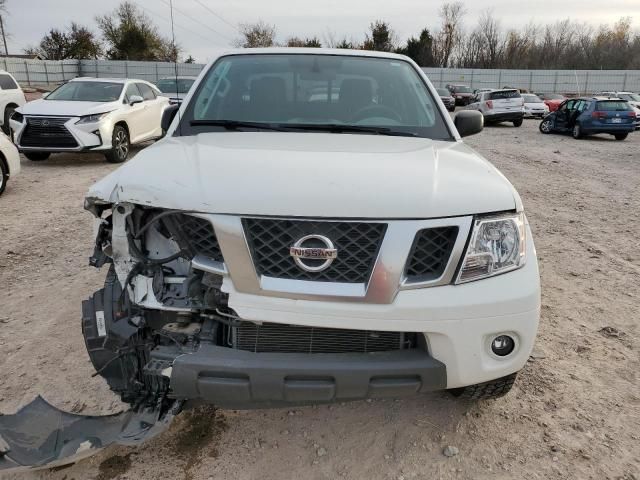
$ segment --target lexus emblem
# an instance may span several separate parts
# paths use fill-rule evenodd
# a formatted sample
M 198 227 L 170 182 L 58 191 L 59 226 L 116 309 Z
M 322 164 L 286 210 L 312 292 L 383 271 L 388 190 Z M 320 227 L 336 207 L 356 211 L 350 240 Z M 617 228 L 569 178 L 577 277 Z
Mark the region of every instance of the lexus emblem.
M 41 125 L 45 127 L 48 126 L 49 126 L 49 121 L 45 119 L 41 121 Z
M 290 255 L 294 260 L 298 267 L 307 272 L 319 272 L 323 271 L 329 267 L 337 257 L 338 252 L 329 238 L 322 235 L 307 235 L 296 241 L 294 245 L 290 247 Z

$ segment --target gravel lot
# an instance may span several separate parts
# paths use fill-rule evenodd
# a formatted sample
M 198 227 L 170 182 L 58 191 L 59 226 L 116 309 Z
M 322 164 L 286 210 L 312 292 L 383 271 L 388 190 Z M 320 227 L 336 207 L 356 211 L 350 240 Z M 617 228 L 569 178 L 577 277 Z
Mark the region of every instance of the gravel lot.
M 390 479 L 640 479 L 639 299 L 640 295 L 640 131 L 621 143 L 605 136 L 578 141 L 562 136 L 543 136 L 537 132 L 538 121 L 529 120 L 519 129 L 507 125 L 492 127 L 466 141 L 493 162 L 512 181 L 523 198 L 538 249 L 543 288 L 541 325 L 536 350 L 509 397 L 478 404 L 459 402 L 442 393 L 395 401 L 373 401 L 286 410 L 225 411 L 207 408 L 182 414 L 167 433 L 137 449 L 112 447 L 74 466 L 19 477 L 57 479 L 259 479 L 307 478 Z M 40 393 L 59 408 L 93 414 L 117 411 L 122 406 L 99 377 L 94 378 L 80 331 L 80 301 L 102 285 L 106 271 L 98 272 L 86 265 L 92 243 L 91 216 L 82 209 L 83 194 L 90 184 L 115 168 L 98 156 L 56 155 L 46 162 L 33 163 L 23 159 L 23 175 L 12 180 L 0 202 L 0 384 L 0 412 L 11 413 Z

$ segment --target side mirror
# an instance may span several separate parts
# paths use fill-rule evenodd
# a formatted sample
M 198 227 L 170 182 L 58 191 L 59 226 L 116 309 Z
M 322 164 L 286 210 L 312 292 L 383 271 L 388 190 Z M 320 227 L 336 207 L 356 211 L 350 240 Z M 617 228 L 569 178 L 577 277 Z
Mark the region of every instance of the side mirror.
M 129 99 L 129 104 L 132 105 L 139 103 L 141 103 L 144 101 L 143 97 L 136 95 L 132 95 Z
M 169 128 L 177 112 L 180 107 L 178 104 L 172 104 L 167 107 L 163 112 L 161 120 L 161 127 L 163 131 L 167 131 Z
M 483 130 L 484 122 L 484 118 L 481 112 L 473 110 L 464 110 L 457 113 L 454 118 L 454 123 L 461 137 L 464 137 L 476 134 Z

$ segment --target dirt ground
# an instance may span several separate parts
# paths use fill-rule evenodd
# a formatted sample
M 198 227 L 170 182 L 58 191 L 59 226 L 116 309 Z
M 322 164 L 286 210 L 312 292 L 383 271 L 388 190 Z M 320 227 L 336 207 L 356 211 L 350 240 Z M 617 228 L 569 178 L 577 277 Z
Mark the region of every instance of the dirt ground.
M 542 277 L 542 318 L 536 349 L 510 395 L 498 400 L 475 404 L 462 402 L 442 393 L 395 401 L 372 401 L 285 410 L 226 411 L 207 408 L 182 414 L 167 433 L 137 449 L 115 446 L 71 467 L 15 477 L 63 480 L 92 478 L 99 479 L 356 479 L 640 479 L 640 388 L 639 384 L 640 260 L 640 131 L 621 143 L 605 136 L 578 141 L 562 136 L 543 136 L 537 132 L 537 121 L 529 120 L 519 130 L 510 126 L 492 127 L 466 141 L 507 174 L 522 196 L 535 237 Z M 91 216 L 82 209 L 83 195 L 90 184 L 115 168 L 98 156 L 57 155 L 45 162 L 34 163 L 24 159 L 22 176 L 11 180 L 0 206 L 0 412 L 11 413 L 40 393 L 59 408 L 95 414 L 117 411 L 121 405 L 99 376 L 94 379 L 80 331 L 80 302 L 101 286 L 105 273 L 87 266 L 92 244 Z M 450 444 L 460 452 L 447 458 L 442 450 Z

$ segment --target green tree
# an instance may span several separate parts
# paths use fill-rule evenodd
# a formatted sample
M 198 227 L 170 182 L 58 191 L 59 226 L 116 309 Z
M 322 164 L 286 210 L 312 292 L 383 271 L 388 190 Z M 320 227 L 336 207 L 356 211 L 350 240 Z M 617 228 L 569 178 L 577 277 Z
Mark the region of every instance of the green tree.
M 157 28 L 148 17 L 131 2 L 126 1 L 121 3 L 117 9 L 110 14 L 96 17 L 96 21 L 108 46 L 106 53 L 107 59 L 120 60 L 172 61 L 176 61 L 181 48 L 160 35 Z
M 367 34 L 365 41 L 362 47 L 365 50 L 369 50 L 390 52 L 395 50 L 396 39 L 395 34 L 388 24 L 380 19 L 375 22 L 370 24 L 370 34 Z
M 73 22 L 67 30 L 63 31 L 53 28 L 43 37 L 38 46 L 25 49 L 25 53 L 32 54 L 37 54 L 49 60 L 76 59 L 94 59 L 99 57 L 102 53 L 102 46 L 100 42 L 93 33 L 86 27 L 77 24 Z
M 419 38 L 411 37 L 407 41 L 406 46 L 397 50 L 397 52 L 408 56 L 414 60 L 420 67 L 429 67 L 435 65 L 433 53 L 433 38 L 428 29 L 423 29 L 420 34 Z

